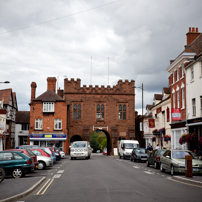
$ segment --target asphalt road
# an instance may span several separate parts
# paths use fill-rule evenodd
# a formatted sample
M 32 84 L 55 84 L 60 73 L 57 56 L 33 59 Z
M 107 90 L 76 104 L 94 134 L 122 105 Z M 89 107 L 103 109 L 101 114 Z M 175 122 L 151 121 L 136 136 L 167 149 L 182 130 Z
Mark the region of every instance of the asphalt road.
M 41 186 L 30 195 L 18 201 L 31 202 L 61 202 L 65 201 L 74 202 L 124 202 L 141 201 L 145 202 L 150 201 L 159 201 L 164 202 L 168 201 L 177 202 L 181 201 L 185 202 L 198 201 L 202 202 L 202 187 L 196 186 L 174 181 L 168 173 L 161 173 L 160 171 L 153 168 L 147 168 L 145 163 L 131 162 L 128 160 L 119 159 L 118 157 L 98 155 L 94 155 L 88 160 L 74 160 L 64 159 L 58 163 L 51 169 L 36 173 L 36 175 L 46 175 L 47 179 Z

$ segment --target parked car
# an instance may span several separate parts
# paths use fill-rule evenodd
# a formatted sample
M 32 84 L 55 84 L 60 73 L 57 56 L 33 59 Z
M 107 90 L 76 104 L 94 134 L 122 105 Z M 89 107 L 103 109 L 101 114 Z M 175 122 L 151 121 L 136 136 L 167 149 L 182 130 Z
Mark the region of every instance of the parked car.
M 154 165 L 154 169 L 155 167 L 156 169 L 160 167 L 160 160 L 161 156 L 165 153 L 166 149 L 156 149 L 148 153 L 148 156 L 146 164 L 148 168 L 150 165 Z
M 160 169 L 161 171 L 162 172 L 166 170 L 169 170 L 171 174 L 172 175 L 173 175 L 178 172 L 181 173 L 185 173 L 185 156 L 187 155 L 191 155 L 192 157 L 192 162 L 193 174 L 202 174 L 202 161 L 196 158 L 191 151 L 187 150 L 167 150 L 161 157 Z
M 6 175 L 12 175 L 12 177 L 17 178 L 19 178 L 26 175 L 28 173 L 30 173 L 34 171 L 34 167 L 35 167 L 33 158 L 19 151 L 0 151 L 0 167 L 2 167 L 5 171 Z
M 35 169 L 39 168 L 38 167 L 37 155 L 33 153 L 30 149 L 11 149 L 7 150 L 4 151 L 19 151 L 26 154 L 31 157 L 32 157 L 34 161 Z
M 45 153 L 43 149 L 31 149 L 32 152 L 37 155 L 38 167 L 39 170 L 44 169 L 47 167 L 49 167 L 53 166 L 53 162 L 51 157 L 49 153 L 48 155 L 46 152 Z
M 58 149 L 55 147 L 48 147 L 52 150 L 51 151 L 55 153 L 56 159 L 57 161 L 61 159 L 61 155 L 60 154 L 59 149 Z
M 83 158 L 90 159 L 91 153 L 92 151 L 90 145 L 88 141 L 77 141 L 73 142 L 73 143 L 70 150 L 70 154 L 71 160 L 72 160 L 76 158 Z
M 53 161 L 54 164 L 56 161 L 56 157 L 55 152 L 52 151 L 50 147 L 42 147 L 42 148 L 46 153 L 50 154 Z
M 65 158 L 65 153 L 63 151 L 59 150 L 59 151 L 61 158 Z
M 134 148 L 132 151 L 130 158 L 131 161 L 138 161 L 136 160 L 141 161 L 142 161 L 146 162 L 147 158 L 148 157 L 147 152 L 145 148 Z
M 40 146 L 34 145 L 20 145 L 15 148 L 17 149 L 27 149 L 40 148 Z

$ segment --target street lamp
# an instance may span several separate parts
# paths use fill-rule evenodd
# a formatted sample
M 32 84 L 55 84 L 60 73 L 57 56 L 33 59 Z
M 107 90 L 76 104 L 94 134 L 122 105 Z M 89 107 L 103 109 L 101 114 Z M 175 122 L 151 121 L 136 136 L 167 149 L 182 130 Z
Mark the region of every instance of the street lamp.
M 142 82 L 142 86 L 139 87 L 133 86 L 133 88 L 138 88 L 142 89 L 142 130 L 144 136 L 144 131 L 143 118 L 143 93 L 144 87 L 143 89 L 143 84 Z
M 3 81 L 5 82 L 0 82 L 1 83 L 11 83 L 8 81 Z

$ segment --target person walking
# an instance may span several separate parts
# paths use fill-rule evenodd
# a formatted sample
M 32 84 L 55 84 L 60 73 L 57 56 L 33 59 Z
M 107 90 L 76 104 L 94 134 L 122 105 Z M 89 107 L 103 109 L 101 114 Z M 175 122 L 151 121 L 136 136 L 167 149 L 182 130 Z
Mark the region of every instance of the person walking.
M 153 148 L 150 144 L 150 142 L 147 147 L 148 152 L 149 151 L 152 151 L 153 149 Z

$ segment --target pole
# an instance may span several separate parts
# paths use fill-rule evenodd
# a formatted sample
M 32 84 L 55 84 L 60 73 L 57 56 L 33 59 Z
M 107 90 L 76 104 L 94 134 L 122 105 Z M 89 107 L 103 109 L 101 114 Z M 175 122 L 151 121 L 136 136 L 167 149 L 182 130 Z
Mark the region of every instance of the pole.
M 143 82 L 142 84 L 142 133 L 144 136 L 144 130 L 143 117 Z

